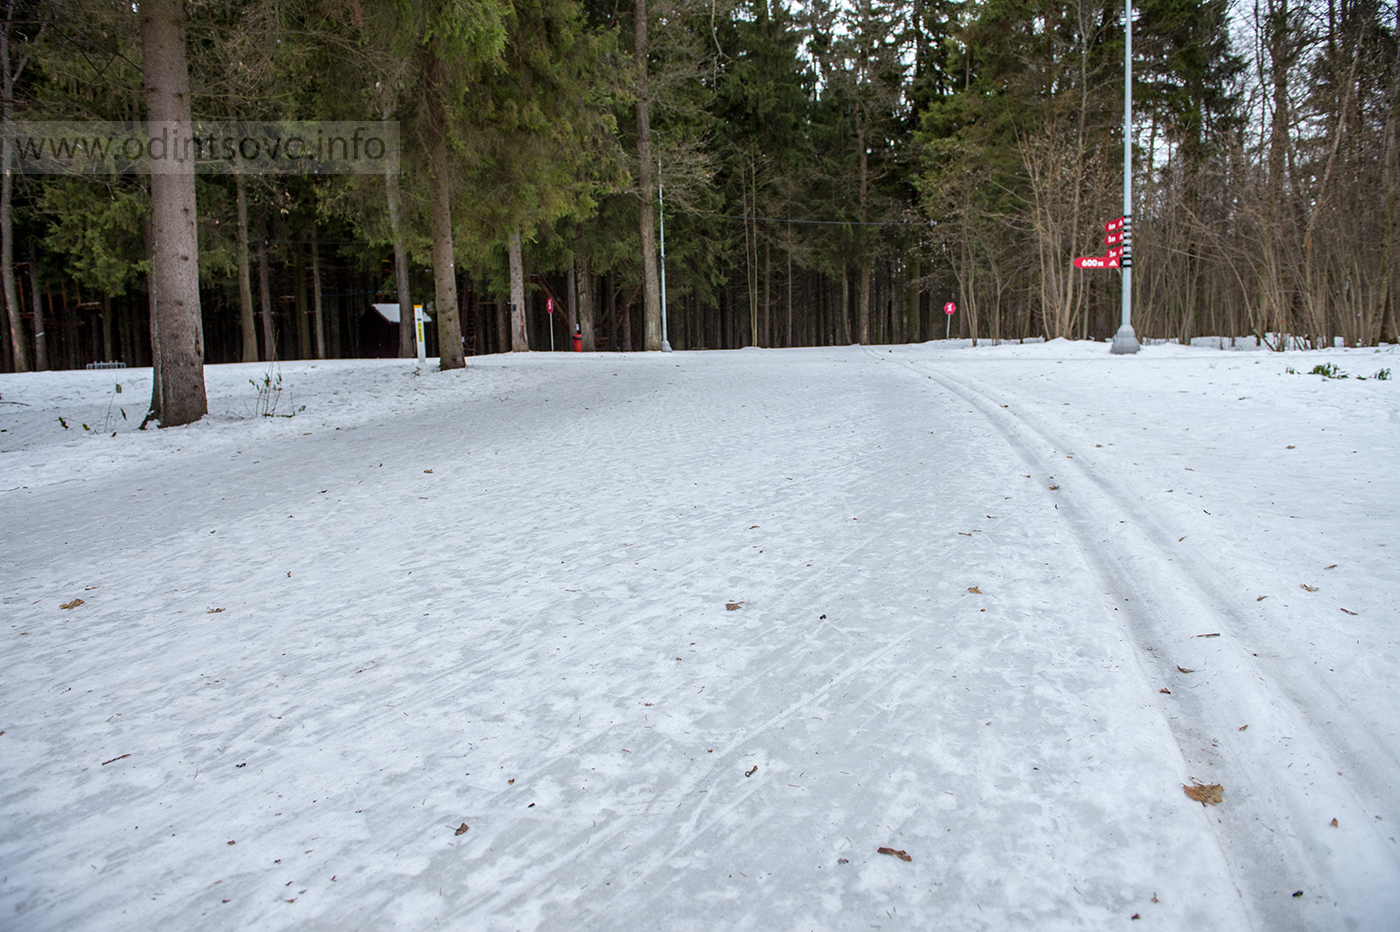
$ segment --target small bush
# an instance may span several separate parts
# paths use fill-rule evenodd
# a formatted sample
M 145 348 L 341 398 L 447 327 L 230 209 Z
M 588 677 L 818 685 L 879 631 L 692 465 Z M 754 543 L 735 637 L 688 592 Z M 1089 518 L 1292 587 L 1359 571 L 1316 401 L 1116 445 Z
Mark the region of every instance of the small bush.
M 1346 373 L 1333 363 L 1323 363 L 1315 366 L 1308 374 L 1316 374 L 1331 379 L 1343 379 L 1348 378 Z

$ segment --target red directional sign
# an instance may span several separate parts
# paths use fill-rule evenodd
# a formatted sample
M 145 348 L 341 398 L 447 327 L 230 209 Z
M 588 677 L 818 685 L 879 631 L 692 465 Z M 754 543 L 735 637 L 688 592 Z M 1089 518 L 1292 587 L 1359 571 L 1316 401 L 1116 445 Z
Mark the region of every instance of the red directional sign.
M 956 311 L 956 305 L 951 301 L 946 303 L 944 309 L 946 315 L 953 315 Z
M 552 314 L 554 309 L 553 301 L 552 297 L 547 297 L 547 314 Z
M 1120 247 L 1109 248 L 1106 252 L 1105 258 L 1112 259 L 1116 259 L 1121 257 L 1124 251 L 1124 247 L 1118 246 Z
M 1123 242 L 1124 238 L 1124 235 L 1122 231 L 1118 232 L 1110 233 L 1104 237 L 1105 244 L 1111 246 Z
M 1104 228 L 1106 232 L 1111 233 L 1120 230 L 1124 227 L 1124 216 L 1105 222 Z
M 1096 256 L 1094 257 L 1078 257 L 1073 260 L 1074 268 L 1087 269 L 1118 268 L 1120 261 L 1118 256 Z

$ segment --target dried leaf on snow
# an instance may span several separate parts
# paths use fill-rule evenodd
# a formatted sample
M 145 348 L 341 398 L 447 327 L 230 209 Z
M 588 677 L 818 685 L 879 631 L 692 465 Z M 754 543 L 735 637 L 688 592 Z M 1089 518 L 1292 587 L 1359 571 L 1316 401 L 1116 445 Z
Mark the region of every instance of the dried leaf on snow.
M 978 594 L 982 594 L 980 588 L 977 586 L 972 586 L 967 589 L 968 593 Z
M 907 852 L 901 849 L 895 849 L 884 846 L 877 848 L 877 853 L 894 856 L 905 862 L 911 862 L 912 858 Z
M 66 610 L 73 609 L 86 603 L 84 599 L 76 598 L 69 602 L 61 604 L 59 608 Z
M 469 830 L 469 827 L 467 823 L 463 822 L 454 832 L 454 836 L 459 836 L 463 834 Z
M 1300 584 L 1300 587 L 1309 592 L 1314 592 L 1319 591 L 1317 587 L 1311 586 L 1307 584 Z
M 734 611 L 739 609 L 744 603 L 739 601 L 726 602 L 725 609 L 728 611 Z
M 1178 671 L 1184 674 L 1194 673 L 1196 671 L 1194 669 L 1181 667 L 1182 666 L 1178 665 L 1177 666 Z
M 1223 787 L 1218 784 L 1203 784 L 1197 783 L 1192 785 L 1183 785 L 1184 792 L 1187 796 L 1203 805 L 1207 804 L 1218 805 L 1223 801 Z

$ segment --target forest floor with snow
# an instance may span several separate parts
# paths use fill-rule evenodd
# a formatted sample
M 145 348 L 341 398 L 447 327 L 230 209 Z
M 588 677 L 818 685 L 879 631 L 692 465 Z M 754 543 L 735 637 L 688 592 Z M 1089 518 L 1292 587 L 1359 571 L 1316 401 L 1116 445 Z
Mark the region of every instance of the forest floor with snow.
M 1093 342 L 971 347 L 957 341 L 898 347 L 481 357 L 450 374 L 391 359 L 207 367 L 211 416 L 191 427 L 137 432 L 151 386 L 149 369 L 0 376 L 0 930 L 557 929 L 1393 929 L 1400 912 L 1400 383 L 1370 377 L 1400 364 L 1397 348 L 1280 353 L 1155 345 L 1124 358 Z M 261 417 L 257 383 L 281 375 L 275 417 Z M 1348 380 L 1304 374 L 1322 362 L 1340 366 Z

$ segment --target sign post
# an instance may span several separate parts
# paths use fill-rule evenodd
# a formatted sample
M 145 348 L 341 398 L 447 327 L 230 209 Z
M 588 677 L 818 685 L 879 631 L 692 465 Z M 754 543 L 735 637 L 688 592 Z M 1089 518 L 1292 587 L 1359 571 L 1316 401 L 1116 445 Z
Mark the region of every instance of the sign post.
M 945 304 L 945 340 L 950 338 L 951 317 L 956 311 L 956 306 L 954 302 L 950 301 Z
M 424 365 L 426 361 L 426 351 L 423 318 L 423 306 L 415 304 L 414 307 L 414 316 L 417 356 L 417 361 L 420 366 Z
M 547 297 L 546 305 L 548 325 L 550 334 L 551 353 L 554 349 L 553 316 L 554 306 L 552 297 Z
M 1125 0 L 1125 59 L 1123 197 L 1123 214 L 1121 226 L 1121 254 L 1119 261 L 1122 272 L 1122 306 L 1120 327 L 1115 335 L 1111 348 L 1112 354 L 1132 354 L 1139 351 L 1140 345 L 1131 326 L 1132 292 L 1132 254 L 1131 250 L 1132 196 L 1132 151 L 1133 143 L 1132 118 L 1132 0 Z M 1106 228 L 1106 232 L 1113 234 L 1119 231 Z

